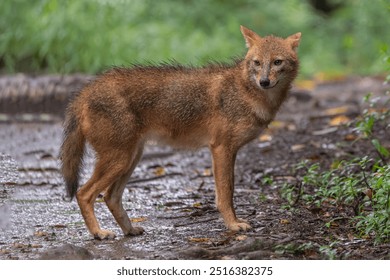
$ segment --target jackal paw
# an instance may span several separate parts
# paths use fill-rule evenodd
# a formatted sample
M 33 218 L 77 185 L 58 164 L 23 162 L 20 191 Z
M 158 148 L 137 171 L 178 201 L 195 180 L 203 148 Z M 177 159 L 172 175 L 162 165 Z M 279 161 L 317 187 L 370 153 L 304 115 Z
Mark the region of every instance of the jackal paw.
M 144 230 L 142 227 L 133 227 L 129 232 L 125 233 L 123 233 L 127 236 L 135 236 L 143 234 Z
M 95 233 L 94 234 L 94 238 L 99 240 L 110 239 L 114 239 L 116 236 L 114 232 L 107 230 L 100 230 Z
M 245 220 L 237 219 L 236 221 L 231 223 L 227 225 L 230 230 L 233 231 L 246 231 L 251 229 L 251 227 Z

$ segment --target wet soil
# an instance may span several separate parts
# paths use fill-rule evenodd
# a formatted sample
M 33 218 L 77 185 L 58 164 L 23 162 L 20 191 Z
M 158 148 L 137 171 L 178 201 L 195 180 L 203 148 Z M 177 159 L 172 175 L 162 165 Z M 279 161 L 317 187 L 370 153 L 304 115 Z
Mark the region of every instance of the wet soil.
M 112 230 L 118 235 L 114 240 L 96 241 L 87 232 L 76 202 L 64 200 L 65 190 L 59 171 L 58 151 L 62 135 L 62 115 L 65 104 L 71 96 L 65 92 L 73 92 L 86 81 L 86 77 L 78 76 L 76 80 L 67 77 L 67 88 L 62 95 L 58 94 L 46 101 L 44 93 L 35 98 L 41 98 L 34 111 L 26 100 L 31 91 L 11 90 L 5 86 L 16 82 L 0 81 L 1 110 L 0 117 L 0 259 L 326 259 L 330 258 L 347 259 L 390 259 L 390 244 L 374 244 L 373 240 L 359 237 L 350 221 L 351 209 L 338 209 L 337 216 L 346 218 L 338 220 L 337 226 L 326 226 L 333 217 L 298 202 L 293 208 L 285 208 L 286 202 L 281 197 L 280 192 L 282 184 L 295 180 L 293 166 L 305 159 L 327 166 L 336 159 L 373 153 L 372 147 L 364 141 L 351 141 L 352 127 L 331 122 L 342 113 L 342 117 L 352 120 L 360 114 L 365 106 L 362 100 L 364 95 L 371 91 L 381 99 L 389 86 L 383 85 L 383 78 L 357 77 L 324 83 L 313 83 L 309 86 L 294 88 L 289 99 L 278 114 L 276 120 L 260 138 L 241 149 L 236 162 L 235 201 L 238 216 L 248 220 L 254 228 L 250 232 L 232 233 L 225 228 L 214 204 L 214 181 L 212 176 L 210 155 L 207 149 L 185 151 L 151 145 L 147 146 L 143 157 L 127 185 L 123 198 L 124 207 L 135 224 L 144 227 L 145 234 L 135 237 L 124 237 L 101 198 L 96 203 L 96 213 L 103 228 Z M 82 180 L 86 181 L 91 173 L 94 161 L 93 150 L 88 150 Z M 55 77 L 51 93 L 63 90 L 63 78 Z M 19 77 L 29 87 L 43 77 Z M 390 146 L 389 132 L 384 131 L 385 145 Z M 272 177 L 275 182 L 267 183 L 263 178 Z M 343 110 L 328 111 L 342 106 Z M 4 88 L 8 90 L 6 99 Z

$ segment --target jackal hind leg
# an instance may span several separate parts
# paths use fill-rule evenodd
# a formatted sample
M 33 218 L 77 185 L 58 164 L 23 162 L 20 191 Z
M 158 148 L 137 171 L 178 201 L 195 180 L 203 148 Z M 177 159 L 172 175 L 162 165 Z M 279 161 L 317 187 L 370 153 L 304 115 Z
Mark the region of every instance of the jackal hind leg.
M 99 194 L 103 192 L 119 178 L 121 178 L 126 174 L 129 169 L 130 161 L 129 157 L 122 151 L 110 151 L 105 152 L 104 154 L 100 153 L 92 176 L 85 185 L 80 188 L 76 195 L 79 206 L 89 232 L 93 235 L 95 239 L 111 239 L 115 238 L 115 233 L 111 231 L 101 229 L 95 215 L 94 206 L 95 201 Z
M 129 218 L 123 206 L 122 201 L 122 196 L 127 182 L 134 170 L 142 155 L 143 148 L 141 145 L 134 154 L 130 164 L 126 173 L 117 179 L 106 191 L 104 195 L 104 199 L 109 209 L 117 222 L 126 236 L 132 236 L 141 235 L 145 230 L 141 227 L 133 227 Z

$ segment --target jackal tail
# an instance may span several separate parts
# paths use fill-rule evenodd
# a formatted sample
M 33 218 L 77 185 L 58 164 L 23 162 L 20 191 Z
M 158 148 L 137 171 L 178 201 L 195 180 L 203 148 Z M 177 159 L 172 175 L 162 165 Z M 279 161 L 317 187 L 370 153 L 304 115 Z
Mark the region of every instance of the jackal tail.
M 82 133 L 79 122 L 71 106 L 68 110 L 65 121 L 64 130 L 64 136 L 62 145 L 60 151 L 61 166 L 61 170 L 64 180 L 65 180 L 67 196 L 72 200 L 75 195 L 79 186 L 79 176 L 82 164 L 85 146 L 85 138 Z

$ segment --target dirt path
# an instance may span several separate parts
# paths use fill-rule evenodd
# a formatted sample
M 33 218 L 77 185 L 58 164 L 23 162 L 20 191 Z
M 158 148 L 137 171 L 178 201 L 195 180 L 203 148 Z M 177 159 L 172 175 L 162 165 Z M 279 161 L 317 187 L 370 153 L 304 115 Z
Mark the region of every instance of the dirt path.
M 64 187 L 58 168 L 58 150 L 61 140 L 61 113 L 55 115 L 49 101 L 41 106 L 38 115 L 33 110 L 26 110 L 31 114 L 29 119 L 23 119 L 16 104 L 25 98 L 5 98 L 4 91 L 0 92 L 2 103 L 0 130 L 0 259 L 35 259 L 39 258 L 80 259 L 297 259 L 345 258 L 350 259 L 389 259 L 390 245 L 373 245 L 373 240 L 356 238 L 348 222 L 340 221 L 336 227 L 327 227 L 328 218 L 302 205 L 298 205 L 293 209 L 282 208 L 285 204 L 280 195 L 280 185 L 294 179 L 292 167 L 305 158 L 325 165 L 341 155 L 349 154 L 364 155 L 368 147 L 353 143 L 345 137 L 352 132 L 348 127 L 331 123 L 338 115 L 353 120 L 363 109 L 362 97 L 368 92 L 374 92 L 380 97 L 387 88 L 382 83 L 382 79 L 368 78 L 353 78 L 345 80 L 316 85 L 309 90 L 295 89 L 273 124 L 264 135 L 241 150 L 237 159 L 235 201 L 238 215 L 249 220 L 253 227 L 251 232 L 233 234 L 226 230 L 214 206 L 214 186 L 211 170 L 211 160 L 207 148 L 196 151 L 179 151 L 164 147 L 148 146 L 141 162 L 134 173 L 123 198 L 124 205 L 131 217 L 146 230 L 144 235 L 136 237 L 124 237 L 102 201 L 98 199 L 96 212 L 103 226 L 116 232 L 118 237 L 111 241 L 98 241 L 91 239 L 85 227 L 76 202 L 63 201 Z M 93 152 L 89 150 L 82 181 L 89 177 L 93 163 Z M 55 106 L 57 112 L 61 112 L 68 96 L 59 98 Z M 269 183 L 263 179 L 270 177 L 277 178 L 279 182 Z M 341 114 L 327 109 L 344 107 Z M 74 89 L 85 80 L 72 84 Z M 19 91 L 7 94 L 22 96 Z M 4 105 L 11 100 L 15 103 L 11 106 Z

